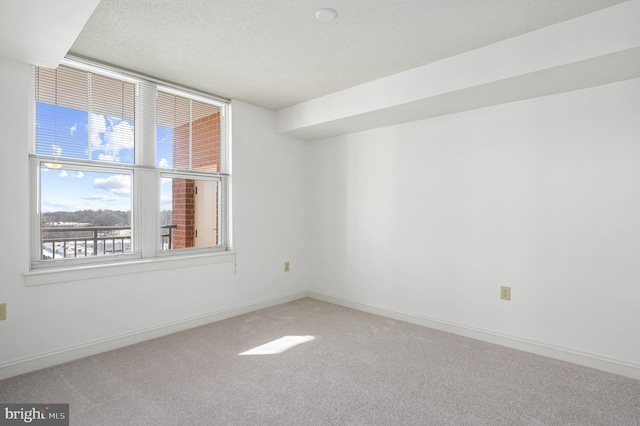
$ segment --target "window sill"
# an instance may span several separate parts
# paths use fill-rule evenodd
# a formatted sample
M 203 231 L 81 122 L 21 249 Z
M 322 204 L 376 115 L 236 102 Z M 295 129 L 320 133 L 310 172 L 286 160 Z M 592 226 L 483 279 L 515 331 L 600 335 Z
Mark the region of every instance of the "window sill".
M 146 272 L 203 265 L 233 262 L 235 261 L 235 252 L 222 252 L 183 256 L 168 257 L 162 257 L 105 264 L 97 264 L 75 267 L 40 270 L 33 270 L 24 274 L 27 286 L 32 286 L 91 279 Z

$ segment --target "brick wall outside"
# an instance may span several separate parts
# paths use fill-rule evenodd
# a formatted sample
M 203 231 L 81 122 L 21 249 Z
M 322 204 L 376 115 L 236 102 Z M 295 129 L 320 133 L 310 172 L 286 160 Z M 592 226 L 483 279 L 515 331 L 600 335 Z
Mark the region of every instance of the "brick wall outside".
M 195 231 L 194 222 L 194 200 L 193 196 L 194 190 L 194 181 L 185 179 L 173 179 L 173 200 L 172 223 L 177 225 L 177 228 L 173 230 L 172 249 L 194 247 L 194 242 Z

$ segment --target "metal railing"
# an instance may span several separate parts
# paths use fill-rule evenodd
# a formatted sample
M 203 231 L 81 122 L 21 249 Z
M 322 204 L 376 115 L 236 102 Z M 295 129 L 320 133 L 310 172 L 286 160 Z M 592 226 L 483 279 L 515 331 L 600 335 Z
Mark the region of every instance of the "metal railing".
M 161 226 L 161 250 L 172 250 L 172 234 L 174 229 L 178 229 L 176 223 L 171 225 L 167 225 Z M 165 246 L 165 241 L 167 243 Z
M 42 260 L 80 257 L 131 253 L 131 226 L 102 226 L 92 227 L 88 226 L 68 227 L 56 226 L 41 228 L 42 254 Z M 172 249 L 172 234 L 177 225 L 163 225 L 161 229 L 161 249 Z

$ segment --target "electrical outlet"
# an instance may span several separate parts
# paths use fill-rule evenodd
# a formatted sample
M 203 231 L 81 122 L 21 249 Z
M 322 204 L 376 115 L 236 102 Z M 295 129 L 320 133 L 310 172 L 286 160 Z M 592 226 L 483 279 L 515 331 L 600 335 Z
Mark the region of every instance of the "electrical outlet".
M 0 320 L 6 320 L 6 303 L 2 303 L 1 305 L 0 303 Z
M 289 272 L 290 270 L 290 265 L 289 261 L 285 261 L 287 262 L 284 262 L 284 272 Z
M 502 286 L 501 289 L 501 299 L 504 300 L 510 301 L 511 299 L 511 287 Z

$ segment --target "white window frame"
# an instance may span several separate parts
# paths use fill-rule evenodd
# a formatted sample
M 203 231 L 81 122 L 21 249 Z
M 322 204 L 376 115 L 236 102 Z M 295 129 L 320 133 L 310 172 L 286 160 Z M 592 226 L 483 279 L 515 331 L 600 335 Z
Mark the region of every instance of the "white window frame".
M 164 178 L 172 178 L 219 182 L 220 183 L 219 210 L 218 222 L 217 224 L 218 230 L 222 230 L 219 234 L 220 246 L 198 247 L 162 250 L 158 249 L 156 252 L 157 257 L 168 256 L 178 256 L 184 253 L 201 253 L 221 251 L 226 251 L 228 246 L 228 232 L 224 232 L 228 229 L 227 213 L 228 209 L 227 188 L 226 182 L 228 181 L 228 177 L 203 174 L 198 172 L 188 173 L 183 172 L 161 171 L 159 181 Z M 160 247 L 161 243 L 161 238 L 159 233 L 157 233 L 158 242 L 155 247 Z M 157 213 L 160 214 L 159 208 Z
M 54 157 L 30 153 L 30 270 L 25 275 L 27 286 L 88 279 L 163 269 L 235 261 L 235 254 L 232 250 L 230 193 L 231 179 L 230 172 L 231 146 L 230 133 L 231 123 L 230 102 L 226 100 L 132 73 L 74 58 L 67 58 L 61 64 L 86 71 L 136 82 L 135 164 L 105 163 Z M 42 253 L 40 211 L 40 164 L 44 162 L 102 172 L 128 174 L 132 175 L 132 196 L 131 215 L 132 253 L 65 259 L 41 260 Z M 226 154 L 227 173 L 209 173 L 158 168 L 155 164 L 156 129 L 155 114 L 155 95 L 159 90 L 218 106 L 226 120 L 225 131 L 221 131 L 221 158 Z M 220 182 L 218 229 L 219 245 L 206 247 L 161 250 L 160 221 L 160 181 L 163 177 L 177 177 Z M 30 144 L 35 147 L 35 98 L 32 92 L 29 99 L 30 111 Z M 144 111 L 138 110 L 144 104 L 154 106 Z M 146 102 L 138 102 L 145 95 Z
M 72 266 L 73 265 L 81 266 L 86 265 L 111 263 L 139 259 L 140 246 L 135 236 L 137 232 L 134 213 L 135 207 L 132 202 L 131 232 L 132 236 L 132 253 L 114 254 L 107 256 L 99 256 L 77 257 L 73 259 L 62 259 L 40 260 L 42 253 L 41 228 L 39 207 L 41 194 L 40 177 L 41 164 L 46 163 L 55 163 L 65 168 L 72 168 L 85 171 L 131 175 L 132 187 L 135 188 L 136 182 L 135 169 L 129 165 L 120 167 L 116 163 L 114 168 L 109 162 L 102 167 L 97 167 L 93 164 L 88 162 L 76 161 L 69 159 L 54 159 L 48 156 L 35 156 L 30 159 L 30 170 L 31 182 L 35 182 L 35 188 L 31 187 L 31 223 L 30 242 L 32 265 L 31 270 Z

